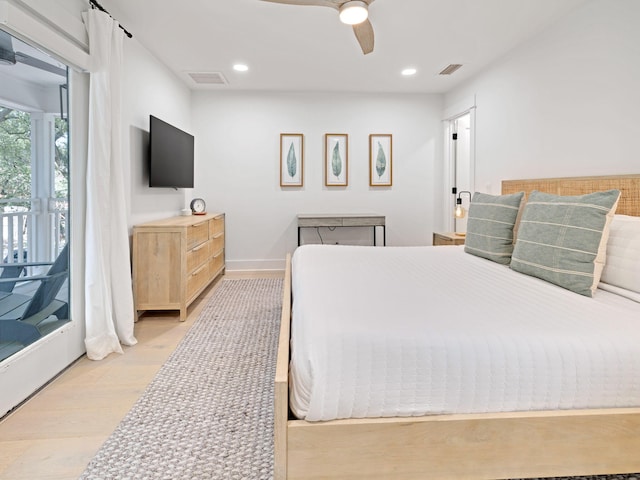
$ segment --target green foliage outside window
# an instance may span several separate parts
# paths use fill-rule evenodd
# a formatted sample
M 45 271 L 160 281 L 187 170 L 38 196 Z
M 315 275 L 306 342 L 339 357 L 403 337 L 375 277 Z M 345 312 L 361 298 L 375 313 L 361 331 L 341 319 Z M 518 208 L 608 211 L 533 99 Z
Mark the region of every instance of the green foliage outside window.
M 28 200 L 31 196 L 31 119 L 29 113 L 0 106 L 0 200 L 19 198 Z M 29 206 L 29 202 L 26 202 L 23 206 Z
M 27 112 L 0 106 L 0 200 L 13 199 L 23 199 L 27 202 L 10 203 L 11 205 L 29 207 L 31 192 L 31 115 Z M 68 122 L 59 118 L 55 118 L 55 197 L 60 198 L 66 198 L 68 194 L 69 157 L 68 152 Z
M 55 120 L 55 194 L 56 198 L 67 198 L 68 194 L 69 164 L 68 145 L 68 122 L 58 117 Z

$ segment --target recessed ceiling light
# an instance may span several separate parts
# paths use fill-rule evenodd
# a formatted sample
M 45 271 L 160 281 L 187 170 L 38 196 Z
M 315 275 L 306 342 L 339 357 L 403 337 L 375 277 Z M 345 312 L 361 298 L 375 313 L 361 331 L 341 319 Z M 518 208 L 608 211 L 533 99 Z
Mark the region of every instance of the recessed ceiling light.
M 244 72 L 248 71 L 249 67 L 247 65 L 243 64 L 237 64 L 233 65 L 233 67 L 234 70 L 240 72 Z
M 411 76 L 416 74 L 417 72 L 418 71 L 414 68 L 407 68 L 403 70 L 402 70 L 401 74 L 404 76 Z

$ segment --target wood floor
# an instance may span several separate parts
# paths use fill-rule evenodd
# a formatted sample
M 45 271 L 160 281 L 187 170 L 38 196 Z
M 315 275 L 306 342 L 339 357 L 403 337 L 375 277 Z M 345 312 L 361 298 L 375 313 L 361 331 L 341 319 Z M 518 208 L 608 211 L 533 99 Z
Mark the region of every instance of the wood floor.
M 136 346 L 124 347 L 125 355 L 112 354 L 102 361 L 92 361 L 83 357 L 23 405 L 0 421 L 0 480 L 63 480 L 77 479 L 93 456 L 134 404 L 185 334 L 219 284 L 219 279 L 190 306 L 186 322 L 178 322 L 178 312 L 164 312 L 152 315 L 146 314 L 135 325 Z M 228 273 L 225 278 L 283 277 L 282 273 L 248 274 Z

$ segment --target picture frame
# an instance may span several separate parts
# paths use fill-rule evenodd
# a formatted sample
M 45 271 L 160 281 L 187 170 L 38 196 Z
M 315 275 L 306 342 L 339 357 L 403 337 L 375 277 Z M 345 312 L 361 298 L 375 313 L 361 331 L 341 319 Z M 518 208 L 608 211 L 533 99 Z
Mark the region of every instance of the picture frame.
M 348 186 L 348 134 L 341 134 L 327 133 L 325 137 L 325 186 Z
M 304 178 L 304 135 L 297 133 L 280 133 L 280 187 L 302 187 Z
M 392 134 L 369 134 L 369 156 L 370 186 L 374 187 L 379 186 L 392 186 Z

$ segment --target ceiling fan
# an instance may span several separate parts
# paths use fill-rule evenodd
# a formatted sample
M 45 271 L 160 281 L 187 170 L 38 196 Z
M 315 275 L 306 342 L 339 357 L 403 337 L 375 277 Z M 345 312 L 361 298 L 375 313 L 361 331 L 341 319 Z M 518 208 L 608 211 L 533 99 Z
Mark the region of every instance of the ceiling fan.
M 333 8 L 339 11 L 340 15 L 340 20 L 344 23 L 352 25 L 356 37 L 365 55 L 371 53 L 374 48 L 374 33 L 372 25 L 368 18 L 368 6 L 375 0 L 273 0 L 262 0 L 269 2 L 293 5 L 314 6 L 323 6 Z
M 39 59 L 24 53 L 14 51 L 11 35 L 4 31 L 0 30 L 0 65 L 15 65 L 16 63 L 20 63 L 44 70 L 57 75 L 64 77 L 67 75 L 66 69 L 61 68 Z

